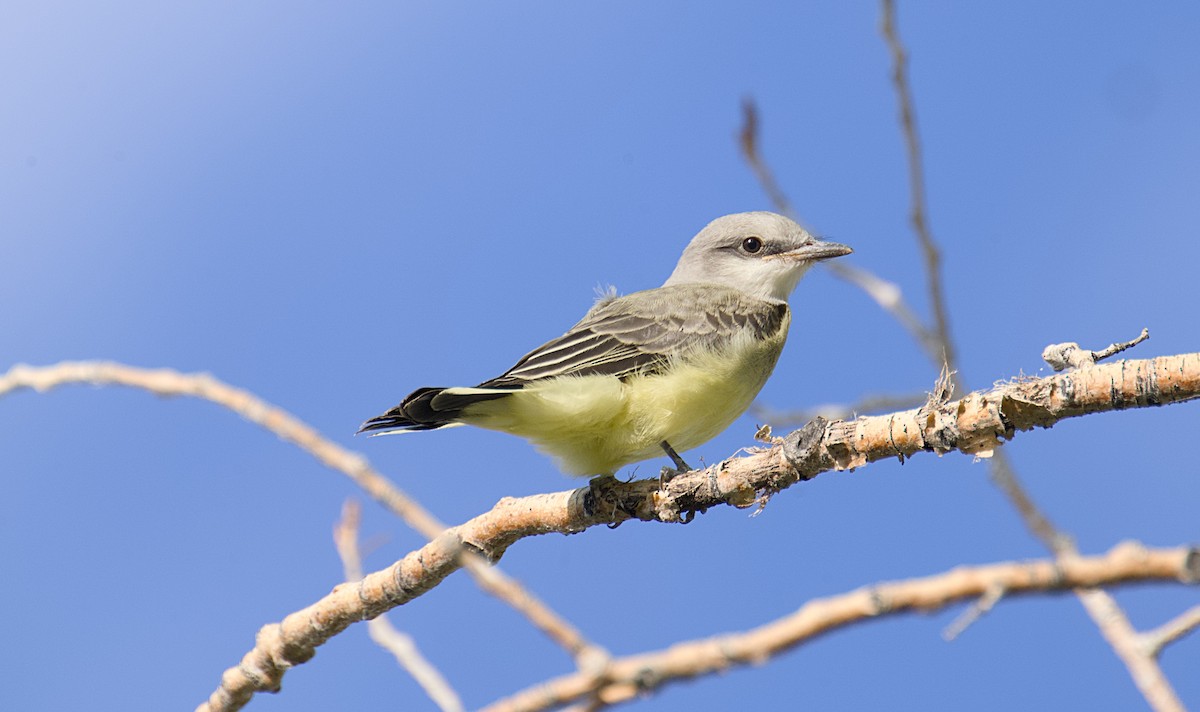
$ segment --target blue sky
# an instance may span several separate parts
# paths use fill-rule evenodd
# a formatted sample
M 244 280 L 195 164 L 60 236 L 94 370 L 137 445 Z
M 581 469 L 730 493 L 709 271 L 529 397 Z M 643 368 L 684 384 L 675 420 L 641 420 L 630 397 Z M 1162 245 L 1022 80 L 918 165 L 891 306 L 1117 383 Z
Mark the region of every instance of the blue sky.
M 763 151 L 809 227 L 857 249 L 851 261 L 901 285 L 918 310 L 927 308 L 920 259 L 907 225 L 906 167 L 875 3 L 194 3 L 13 3 L 0 7 L 0 366 L 91 358 L 209 372 L 278 404 L 369 459 L 446 521 L 462 522 L 504 497 L 576 487 L 520 439 L 466 428 L 405 438 L 353 439 L 355 427 L 421 385 L 470 384 L 498 374 L 531 347 L 564 331 L 587 308 L 600 284 L 631 291 L 659 285 L 693 232 L 720 214 L 770 207 L 734 145 L 743 96 L 761 107 Z M 1136 357 L 1196 351 L 1199 340 L 1196 225 L 1200 222 L 1200 8 L 1193 3 L 900 3 L 925 154 L 932 229 L 943 246 L 952 325 L 970 384 L 1045 372 L 1038 355 L 1047 343 L 1074 340 L 1095 348 L 1151 329 Z M 323 596 L 341 575 L 329 531 L 353 485 L 272 436 L 207 403 L 79 387 L 0 401 L 0 605 L 10 612 L 0 664 L 0 709 L 192 708 L 250 646 L 257 628 Z M 935 573 L 956 565 L 1043 555 L 973 461 L 953 454 L 830 474 L 777 496 L 762 515 L 712 510 L 687 527 L 641 524 L 522 541 L 502 565 L 617 655 L 756 625 L 818 597 L 876 581 Z M 1137 708 L 1141 702 L 1126 673 L 1072 598 L 1008 601 L 950 645 L 938 636 L 958 611 L 888 620 L 836 633 L 761 667 L 670 688 L 640 708 Z M 1129 537 L 1160 546 L 1196 541 L 1196 468 L 1178 447 L 1195 437 L 1195 405 L 1086 418 L 1020 437 L 1007 447 L 1035 498 L 1091 554 Z M 780 409 L 930 389 L 936 374 L 902 330 L 858 291 L 818 271 L 798 287 L 790 342 L 759 402 Z M 460 574 L 394 615 L 474 707 L 570 669 L 570 660 Z M 253 709 L 427 709 L 432 705 L 357 626 L 285 678 L 283 694 L 253 700 Z M 1138 627 L 1151 628 L 1198 601 L 1195 590 L 1156 585 L 1117 593 Z M 418 545 L 418 537 L 374 504 L 367 504 L 363 533 L 379 542 L 366 564 L 379 569 Z M 1169 648 L 1162 663 L 1185 701 L 1200 706 L 1196 639 Z M 714 463 L 753 441 L 749 415 L 689 457 Z

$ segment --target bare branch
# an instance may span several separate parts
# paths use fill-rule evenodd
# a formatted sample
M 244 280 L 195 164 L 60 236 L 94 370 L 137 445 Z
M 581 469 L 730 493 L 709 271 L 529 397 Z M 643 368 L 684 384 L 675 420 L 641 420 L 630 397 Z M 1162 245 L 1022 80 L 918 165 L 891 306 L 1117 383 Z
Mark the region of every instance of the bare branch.
M 443 712 L 461 712 L 464 708 L 460 698 L 440 672 L 421 653 L 412 638 L 394 627 L 384 613 L 367 622 L 368 632 L 373 641 L 392 654 Z M 361 511 L 360 505 L 355 500 L 347 500 L 343 507 L 342 519 L 334 526 L 334 539 L 337 550 L 342 561 L 346 580 L 351 583 L 361 580 L 363 573 L 358 544 L 358 533 Z
M 779 186 L 770 168 L 762 157 L 759 147 L 759 117 L 757 108 L 752 98 L 746 97 L 742 101 L 743 124 L 739 134 L 739 144 L 742 154 L 777 211 L 794 219 L 798 217 L 786 195 Z
M 601 524 L 612 525 L 632 518 L 670 522 L 687 521 L 696 513 L 721 504 L 748 507 L 760 503 L 762 497 L 829 470 L 853 469 L 879 459 L 910 456 L 922 450 L 943 453 L 955 450 L 984 457 L 1019 430 L 1050 426 L 1061 419 L 1102 411 L 1177 402 L 1200 397 L 1200 353 L 1148 360 L 1123 362 L 1037 379 L 1005 384 L 951 403 L 933 402 L 914 410 L 844 422 L 817 421 L 745 456 L 733 457 L 708 468 L 681 473 L 666 483 L 651 479 L 622 483 L 610 477 L 598 478 L 578 490 L 501 500 L 491 511 L 449 530 L 385 570 L 368 575 L 357 585 L 344 584 L 316 603 L 260 630 L 255 648 L 223 675 L 221 686 L 201 710 L 237 710 L 257 691 L 278 689 L 284 671 L 311 658 L 317 647 L 356 621 L 368 619 L 418 597 L 434 587 L 461 565 L 463 551 L 473 551 L 497 562 L 508 547 L 523 538 L 550 533 L 573 534 Z M 590 680 L 606 676 L 591 668 L 581 675 Z M 1059 557 L 1059 566 L 1071 565 L 1074 557 Z
M 1070 551 L 1073 546 L 1073 540 L 1057 528 L 1034 502 L 1018 478 L 1006 453 L 1000 451 L 989 461 L 991 481 L 1005 496 L 1018 513 L 1029 532 L 1051 552 L 1057 555 L 1062 555 Z
M 1196 605 L 1158 628 L 1143 633 L 1139 636 L 1144 654 L 1157 658 L 1165 647 L 1191 633 L 1200 627 L 1200 605 Z
M 831 631 L 884 616 L 918 611 L 928 612 L 1000 589 L 1008 596 L 1155 580 L 1197 583 L 1200 579 L 1200 550 L 1189 548 L 1148 550 L 1136 543 L 1123 543 L 1101 557 L 1002 563 L 975 567 L 961 567 L 933 576 L 870 586 L 836 596 L 808 601 L 794 613 L 743 633 L 722 635 L 695 641 L 676 643 L 667 649 L 615 659 L 601 681 L 578 674 L 567 675 L 530 688 L 485 708 L 486 712 L 541 712 L 588 697 L 610 706 L 667 684 L 750 664 L 758 664 Z
M 925 183 L 921 151 L 907 70 L 907 54 L 896 31 L 894 0 L 882 0 L 881 30 L 892 56 L 893 64 L 892 79 L 897 95 L 901 125 L 907 150 L 911 201 L 910 221 L 922 250 L 926 265 L 926 274 L 934 320 L 934 332 L 943 350 L 941 358 L 952 370 L 956 369 L 956 353 L 952 343 L 941 271 L 941 254 L 929 228 L 927 217 Z
M 943 630 L 942 637 L 948 642 L 953 641 L 972 625 L 986 614 L 991 612 L 997 603 L 1004 597 L 1006 590 L 999 585 L 991 587 L 954 621 Z
M 40 392 L 71 384 L 116 385 L 141 389 L 162 396 L 190 396 L 209 401 L 226 408 L 306 451 L 323 464 L 348 476 L 373 498 L 429 540 L 435 538 L 446 529 L 445 525 L 371 466 L 363 456 L 343 448 L 288 412 L 261 399 L 248 391 L 228 385 L 205 373 L 185 374 L 169 369 L 141 369 L 116 362 L 66 362 L 44 367 L 17 365 L 0 377 L 0 397 L 17 390 L 30 389 Z M 537 629 L 568 651 L 582 668 L 590 668 L 602 663 L 608 653 L 587 640 L 582 633 L 514 579 L 473 556 L 468 556 L 462 563 L 483 590 L 503 601 L 526 617 Z
M 1139 336 L 1132 340 L 1114 343 L 1099 351 L 1093 351 L 1081 349 L 1078 343 L 1072 342 L 1049 345 L 1043 350 L 1042 358 L 1056 371 L 1061 371 L 1070 367 L 1081 368 L 1089 366 L 1133 347 L 1149 338 L 1148 329 L 1143 328 Z

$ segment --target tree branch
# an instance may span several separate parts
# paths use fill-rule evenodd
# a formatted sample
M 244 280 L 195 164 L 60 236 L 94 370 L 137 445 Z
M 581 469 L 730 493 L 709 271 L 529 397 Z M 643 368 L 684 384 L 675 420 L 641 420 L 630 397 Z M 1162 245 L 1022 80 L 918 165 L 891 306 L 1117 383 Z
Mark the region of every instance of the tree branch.
M 1003 589 L 1007 596 L 1148 581 L 1179 581 L 1192 584 L 1200 582 L 1200 548 L 1146 549 L 1135 543 L 1123 543 L 1101 557 L 997 563 L 985 566 L 959 567 L 935 576 L 873 585 L 844 594 L 809 601 L 793 613 L 746 632 L 674 644 L 668 649 L 615 659 L 600 679 L 577 673 L 554 679 L 516 694 L 485 708 L 485 712 L 540 712 L 585 698 L 599 702 L 591 708 L 623 702 L 663 685 L 750 664 L 758 664 L 831 631 L 884 616 L 918 611 L 930 612 L 960 601 L 986 596 L 992 590 Z
M 744 158 L 777 211 L 796 220 L 796 214 L 789 200 L 780 187 L 759 149 L 759 117 L 757 107 L 753 99 L 745 96 L 742 102 L 743 123 L 738 135 L 739 146 Z
M 934 332 L 943 349 L 941 359 L 953 369 L 956 357 L 950 334 L 948 314 L 941 271 L 941 254 L 929 228 L 927 216 L 924 171 L 911 91 L 907 74 L 907 54 L 896 31 L 894 0 L 882 0 L 882 15 L 880 28 L 892 56 L 893 64 L 892 79 L 898 99 L 900 120 L 907 150 L 911 202 L 910 221 L 919 242 L 926 264 L 926 274 L 934 320 Z
M 1165 646 L 1182 638 L 1200 627 L 1200 605 L 1196 605 L 1158 628 L 1143 633 L 1139 636 L 1145 655 L 1156 657 L 1160 655 Z
M 1125 361 L 1042 378 L 1008 383 L 954 402 L 933 401 L 918 409 L 846 422 L 818 420 L 743 457 L 733 457 L 705 469 L 682 473 L 664 484 L 655 479 L 621 483 L 608 476 L 576 490 L 501 500 L 492 510 L 447 531 L 386 569 L 369 575 L 356 585 L 343 584 L 318 602 L 260 630 L 255 648 L 223 675 L 221 686 L 200 709 L 210 711 L 239 709 L 256 691 L 278 691 L 284 671 L 311 658 L 317 647 L 353 623 L 371 618 L 424 594 L 460 566 L 464 550 L 497 562 L 508 547 L 522 538 L 549 533 L 573 534 L 600 524 L 614 525 L 631 518 L 686 523 L 697 513 L 721 504 L 745 507 L 764 504 L 771 494 L 825 471 L 851 469 L 879 459 L 910 456 L 920 451 L 944 453 L 954 450 L 983 457 L 1019 431 L 1049 426 L 1065 418 L 1105 411 L 1178 402 L 1200 397 L 1200 353 L 1137 361 Z M 1058 565 L 1069 565 L 1073 557 L 1061 557 Z M 600 673 L 589 669 L 584 676 L 592 679 Z

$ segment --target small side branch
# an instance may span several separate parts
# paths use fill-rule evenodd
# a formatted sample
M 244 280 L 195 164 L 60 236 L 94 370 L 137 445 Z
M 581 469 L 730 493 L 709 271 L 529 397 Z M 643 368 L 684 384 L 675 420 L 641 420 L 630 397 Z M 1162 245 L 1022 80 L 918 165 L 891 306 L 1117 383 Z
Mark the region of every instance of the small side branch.
M 771 169 L 763 158 L 759 146 L 759 114 L 753 99 L 747 97 L 742 100 L 743 123 L 738 135 L 741 152 L 765 192 L 777 211 L 795 219 L 796 214 L 788 198 L 778 184 Z
M 1071 342 L 1049 345 L 1043 350 L 1042 358 L 1056 371 L 1062 371 L 1068 368 L 1085 368 L 1133 347 L 1149 338 L 1148 329 L 1143 328 L 1139 336 L 1129 341 L 1114 343 L 1103 349 L 1096 351 L 1082 349 L 1077 343 Z
M 1006 592 L 1003 588 L 997 585 L 988 590 L 954 621 L 943 630 L 942 637 L 948 642 L 955 640 L 968 628 L 985 615 L 991 612 L 1004 596 Z
M 1200 604 L 1191 608 L 1170 621 L 1155 629 L 1143 633 L 1139 637 L 1144 655 L 1155 658 L 1159 657 L 1166 646 L 1182 638 L 1200 628 Z

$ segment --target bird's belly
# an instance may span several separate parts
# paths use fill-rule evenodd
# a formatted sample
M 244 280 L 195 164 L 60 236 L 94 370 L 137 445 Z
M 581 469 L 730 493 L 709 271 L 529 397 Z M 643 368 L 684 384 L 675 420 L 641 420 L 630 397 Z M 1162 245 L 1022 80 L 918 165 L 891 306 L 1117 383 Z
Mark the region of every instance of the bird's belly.
M 660 443 L 666 441 L 679 452 L 693 448 L 716 436 L 745 411 L 768 378 L 782 348 L 783 337 L 766 342 L 747 337 L 736 339 L 724 349 L 678 360 L 660 374 L 632 376 L 623 381 L 613 376 L 567 376 L 533 384 L 503 399 L 477 404 L 464 414 L 463 420 L 474 425 L 504 431 L 527 438 L 541 450 L 557 459 L 564 472 L 577 475 L 611 474 L 624 465 L 663 455 Z
M 664 375 L 648 377 L 629 384 L 630 410 L 641 415 L 648 435 L 645 458 L 661 453 L 659 443 L 665 440 L 679 451 L 689 450 L 710 440 L 726 428 L 747 409 L 769 377 L 783 344 L 750 342 L 733 346 L 721 353 L 705 355 L 682 363 Z

